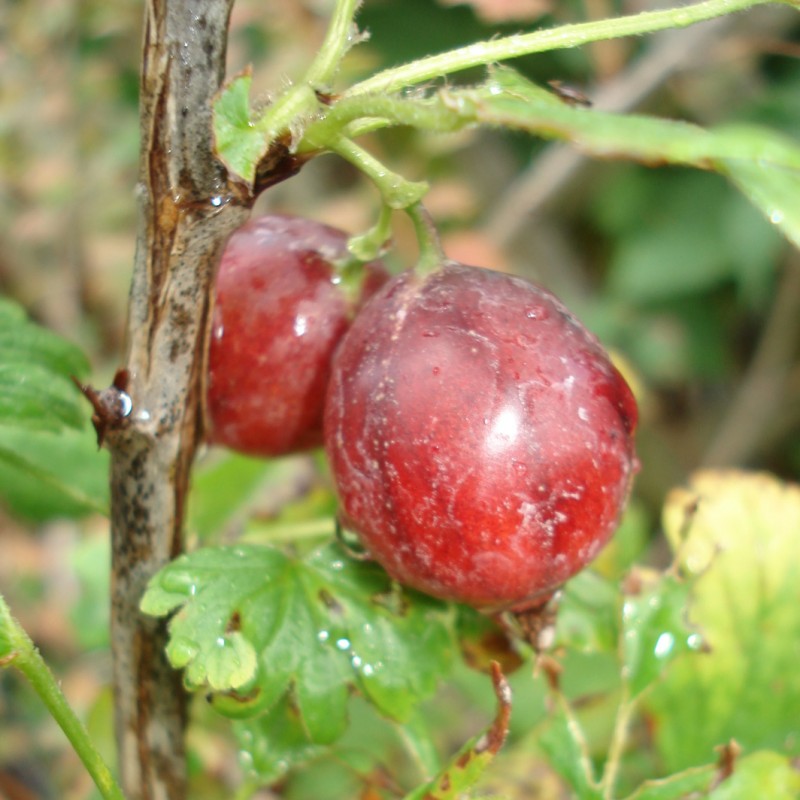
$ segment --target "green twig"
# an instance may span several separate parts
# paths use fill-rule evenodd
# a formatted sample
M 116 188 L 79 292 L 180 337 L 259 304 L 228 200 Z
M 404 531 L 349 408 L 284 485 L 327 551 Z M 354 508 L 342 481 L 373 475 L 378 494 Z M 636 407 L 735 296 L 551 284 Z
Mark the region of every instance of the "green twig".
M 368 152 L 350 140 L 340 136 L 326 143 L 327 148 L 351 163 L 371 179 L 378 189 L 385 204 L 391 209 L 405 209 L 419 201 L 428 189 L 428 184 L 424 182 L 412 182 L 391 171 L 378 160 Z
M 685 27 L 710 19 L 773 1 L 769 0 L 707 0 L 694 5 L 642 13 L 635 15 L 568 25 L 476 43 L 381 72 L 351 87 L 346 93 L 347 97 L 372 93 L 391 93 L 410 86 L 469 68 L 545 51 L 574 47 L 601 40 L 656 32 L 664 29 Z
M 68 703 L 60 689 L 57 682 L 28 635 L 13 617 L 4 598 L 0 594 L 0 666 L 13 666 L 26 677 L 70 742 L 91 776 L 102 796 L 107 800 L 126 800 L 114 777 L 94 746 L 84 726 Z
M 613 800 L 615 786 L 628 736 L 628 733 L 636 704 L 635 700 L 630 699 L 629 692 L 626 687 L 618 707 L 611 741 L 604 771 L 601 782 L 603 796 L 604 800 Z
M 353 19 L 361 0 L 337 0 L 325 38 L 305 76 L 305 83 L 316 89 L 326 88 L 330 85 L 342 59 L 346 53 L 357 40 L 357 32 L 354 25 Z
M 269 143 L 286 131 L 294 133 L 293 127 L 309 119 L 322 105 L 316 92 L 329 86 L 345 54 L 356 40 L 353 19 L 360 0 L 338 0 L 323 43 L 303 79 L 276 99 L 255 123 L 255 127 L 266 134 L 266 138 Z
M 324 117 L 309 124 L 304 134 L 304 139 L 298 147 L 298 152 L 318 149 L 323 143 L 341 135 L 351 139 L 371 131 L 391 125 L 404 125 L 438 133 L 450 133 L 461 129 L 466 124 L 462 117 L 445 106 L 438 98 L 409 100 L 398 96 L 369 94 L 343 98 L 328 110 Z
M 391 235 L 391 223 L 392 209 L 387 205 L 383 204 L 376 224 L 365 233 L 351 237 L 348 242 L 348 250 L 359 262 L 368 262 L 378 258 L 386 247 Z
M 438 232 L 430 215 L 420 202 L 405 209 L 412 221 L 419 246 L 419 256 L 415 271 L 420 275 L 428 275 L 439 267 L 446 260 Z

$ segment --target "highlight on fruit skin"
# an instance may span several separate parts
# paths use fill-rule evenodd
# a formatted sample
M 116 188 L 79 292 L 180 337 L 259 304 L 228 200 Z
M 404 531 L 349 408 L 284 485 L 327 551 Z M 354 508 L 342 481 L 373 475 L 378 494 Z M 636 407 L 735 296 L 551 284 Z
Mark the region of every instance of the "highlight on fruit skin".
M 399 582 L 443 599 L 466 603 L 484 611 L 522 610 L 539 604 L 595 557 L 616 529 L 637 465 L 633 437 L 638 415 L 633 394 L 596 339 L 551 293 L 520 278 L 448 261 L 426 277 L 408 271 L 392 279 L 362 309 L 337 351 L 329 384 L 325 416 L 325 443 L 338 496 L 342 525 L 358 534 L 369 554 Z
M 302 217 L 272 214 L 252 219 L 231 236 L 223 254 L 217 279 L 209 352 L 208 386 L 206 400 L 208 441 L 250 455 L 265 457 L 277 456 L 321 446 L 323 406 L 332 355 L 360 303 L 388 279 L 388 273 L 379 261 L 366 265 L 360 295 L 345 286 L 336 264 L 349 258 L 346 232 Z

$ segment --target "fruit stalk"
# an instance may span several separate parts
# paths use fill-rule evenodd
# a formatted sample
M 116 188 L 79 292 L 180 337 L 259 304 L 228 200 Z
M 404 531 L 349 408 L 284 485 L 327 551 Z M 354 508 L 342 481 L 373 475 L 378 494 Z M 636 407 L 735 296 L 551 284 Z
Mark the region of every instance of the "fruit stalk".
M 152 0 L 146 7 L 140 97 L 141 143 L 139 188 L 139 225 L 129 311 L 126 391 L 131 401 L 129 414 L 107 432 L 106 442 L 111 451 L 111 513 L 112 559 L 111 638 L 119 768 L 124 791 L 130 800 L 182 800 L 187 795 L 183 738 L 186 714 L 180 674 L 172 669 L 163 653 L 167 635 L 163 623 L 141 615 L 139 602 L 147 581 L 158 569 L 181 552 L 183 519 L 190 469 L 202 427 L 201 411 L 212 284 L 219 257 L 228 235 L 245 220 L 247 209 L 235 201 L 224 170 L 216 159 L 211 138 L 211 103 L 224 75 L 228 21 L 233 0 Z

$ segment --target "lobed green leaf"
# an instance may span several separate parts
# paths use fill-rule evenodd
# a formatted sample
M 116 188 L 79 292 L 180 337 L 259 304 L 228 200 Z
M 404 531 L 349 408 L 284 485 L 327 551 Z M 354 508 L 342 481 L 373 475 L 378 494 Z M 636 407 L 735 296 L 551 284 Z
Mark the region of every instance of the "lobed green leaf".
M 190 688 L 216 691 L 215 704 L 222 713 L 239 717 L 259 714 L 272 707 L 289 690 L 309 741 L 328 744 L 340 736 L 346 727 L 348 693 L 355 687 L 382 713 L 400 721 L 408 719 L 421 699 L 430 694 L 452 656 L 452 613 L 444 605 L 423 596 L 399 591 L 376 564 L 350 561 L 335 544 L 329 544 L 301 558 L 271 547 L 254 545 L 208 548 L 178 558 L 152 579 L 141 603 L 145 613 L 162 616 L 180 609 L 171 620 L 168 654 L 174 666 L 185 668 L 185 681 Z
M 265 785 L 273 783 L 294 766 L 308 761 L 324 753 L 326 748 L 310 741 L 302 720 L 288 695 L 284 695 L 268 712 L 256 718 L 234 722 L 234 730 L 240 749 L 240 758 L 243 769 L 248 776 Z

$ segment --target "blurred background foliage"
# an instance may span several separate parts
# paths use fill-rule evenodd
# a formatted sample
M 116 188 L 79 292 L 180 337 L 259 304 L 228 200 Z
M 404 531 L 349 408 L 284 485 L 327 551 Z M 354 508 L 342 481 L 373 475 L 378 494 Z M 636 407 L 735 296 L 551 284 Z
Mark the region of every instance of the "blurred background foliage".
M 586 161 L 565 146 L 545 144 L 522 135 L 482 129 L 438 137 L 399 130 L 373 136 L 366 144 L 397 172 L 432 183 L 426 203 L 443 232 L 446 252 L 460 261 L 518 273 L 553 289 L 611 347 L 639 396 L 641 474 L 621 535 L 599 561 L 599 570 L 616 578 L 637 558 L 662 567 L 667 558 L 658 515 L 667 492 L 699 467 L 754 467 L 794 481 L 800 472 L 800 258 L 765 219 L 718 176 L 685 169 Z M 141 2 L 11 0 L 0 13 L 0 293 L 20 303 L 34 319 L 80 346 L 91 360 L 93 384 L 106 386 L 122 358 L 127 292 L 134 250 L 138 145 L 137 92 Z M 104 608 L 107 596 L 106 523 L 96 510 L 106 505 L 106 459 L 96 451 L 93 433 L 11 432 L 0 422 L 0 445 L 19 450 L 53 477 L 47 484 L 0 464 L 0 589 L 62 678 L 65 692 L 111 756 L 109 672 Z M 800 24 L 792 9 L 776 7 L 653 37 L 606 42 L 517 60 L 514 65 L 541 84 L 555 79 L 580 88 L 600 107 L 681 118 L 707 126 L 747 120 L 800 136 Z M 500 33 L 634 12 L 651 6 L 641 0 L 367 0 L 358 21 L 372 36 L 348 57 L 343 82 L 392 64 Z M 200 458 L 190 534 L 194 541 L 245 534 L 255 540 L 279 538 L 284 523 L 308 521 L 309 536 L 329 532 L 332 502 L 318 459 L 291 458 L 267 465 L 205 453 Z M 12 675 L 0 672 L 0 797 L 91 798 L 89 781 L 34 698 Z M 268 102 L 270 90 L 301 74 L 322 38 L 329 0 L 276 3 L 237 0 L 232 19 L 228 74 L 254 63 L 254 94 Z M 348 164 L 326 155 L 260 198 L 257 209 L 299 213 L 357 232 L 371 225 L 378 205 L 374 191 Z M 219 797 L 237 780 L 238 766 L 225 722 L 212 718 L 192 731 L 194 798 Z M 438 702 L 444 748 L 454 749 L 489 719 L 491 703 L 482 677 L 461 668 Z M 521 737 L 542 714 L 541 688 L 523 676 L 512 732 Z M 354 724 L 389 759 L 399 746 L 366 710 L 355 706 Z M 414 259 L 413 233 L 398 215 L 392 265 L 399 270 Z M 330 797 L 341 797 L 357 766 L 328 758 Z M 603 684 L 603 671 L 577 660 L 570 679 Z M 601 732 L 610 725 L 607 709 L 593 707 L 586 718 Z M 285 789 L 288 797 L 311 797 L 302 777 Z

